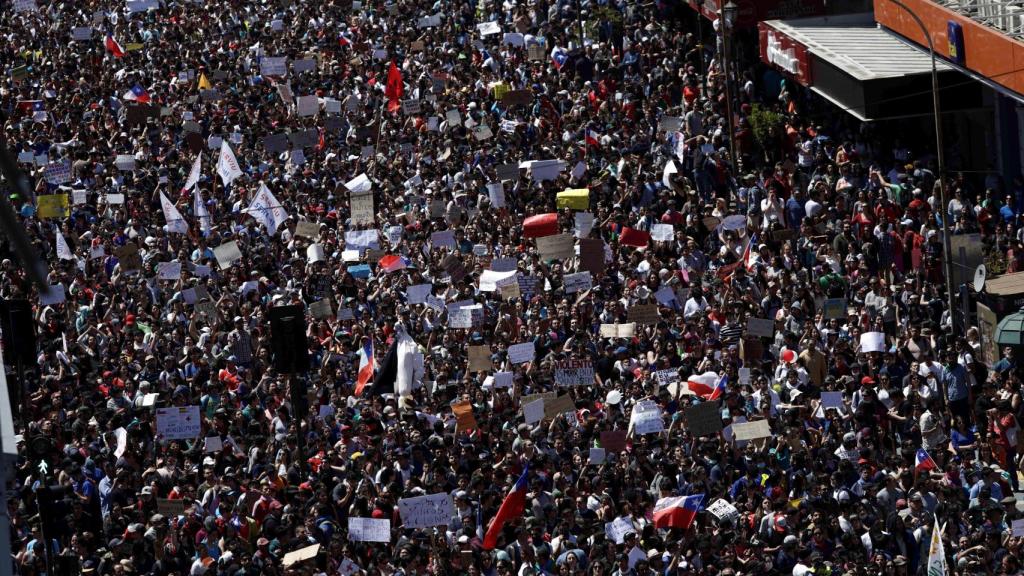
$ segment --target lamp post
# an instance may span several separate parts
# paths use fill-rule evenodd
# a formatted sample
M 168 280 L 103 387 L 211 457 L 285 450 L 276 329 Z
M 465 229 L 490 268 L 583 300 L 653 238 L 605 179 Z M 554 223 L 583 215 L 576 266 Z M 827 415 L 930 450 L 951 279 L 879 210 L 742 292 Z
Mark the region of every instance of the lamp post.
M 949 308 L 951 331 L 955 333 L 955 295 L 953 291 L 953 264 L 948 209 L 948 198 L 945 180 L 945 169 L 942 126 L 936 56 L 932 39 L 927 28 L 919 16 L 900 0 L 888 0 L 909 14 L 918 26 L 927 43 L 931 64 L 931 78 L 938 175 L 938 181 L 940 192 L 943 240 L 944 264 L 946 280 L 947 304 Z
M 723 5 L 719 1 L 719 30 L 722 40 L 720 57 L 722 65 L 722 69 L 725 79 L 727 126 L 730 157 L 730 166 L 732 174 L 735 178 L 738 160 L 735 147 L 735 130 L 733 110 L 733 103 L 731 69 L 730 64 L 731 54 L 729 46 L 731 30 L 738 13 L 738 6 L 731 0 Z

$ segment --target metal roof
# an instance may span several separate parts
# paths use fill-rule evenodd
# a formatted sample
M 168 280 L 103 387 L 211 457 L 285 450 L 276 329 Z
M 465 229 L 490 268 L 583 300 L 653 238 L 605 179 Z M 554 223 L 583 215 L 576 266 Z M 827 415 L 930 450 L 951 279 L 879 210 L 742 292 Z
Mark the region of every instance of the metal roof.
M 766 21 L 766 25 L 786 35 L 805 46 L 810 52 L 860 81 L 902 77 L 931 72 L 931 60 L 928 55 L 912 48 L 878 27 L 870 13 L 838 16 Z M 938 59 L 937 70 L 950 70 L 949 66 Z

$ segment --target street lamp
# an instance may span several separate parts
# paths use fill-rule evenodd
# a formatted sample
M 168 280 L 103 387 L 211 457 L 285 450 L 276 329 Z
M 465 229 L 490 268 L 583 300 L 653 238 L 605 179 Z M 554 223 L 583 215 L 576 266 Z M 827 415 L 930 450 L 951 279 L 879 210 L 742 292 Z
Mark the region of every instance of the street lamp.
M 733 111 L 733 101 L 730 65 L 731 53 L 729 45 L 732 27 L 735 23 L 738 13 L 738 6 L 731 0 L 723 6 L 719 0 L 719 29 L 722 39 L 722 46 L 720 57 L 722 65 L 722 69 L 725 79 L 727 126 L 730 157 L 730 164 L 732 175 L 735 176 L 738 162 L 735 146 L 735 129 Z
M 955 296 L 953 292 L 953 267 L 951 241 L 948 210 L 948 198 L 945 180 L 945 168 L 939 90 L 936 59 L 933 41 L 926 26 L 917 14 L 900 0 L 889 0 L 911 16 L 920 29 L 922 34 L 927 42 L 929 54 L 931 59 L 931 78 L 938 172 L 938 182 L 940 189 L 944 260 L 947 296 L 950 318 L 950 330 L 955 332 Z

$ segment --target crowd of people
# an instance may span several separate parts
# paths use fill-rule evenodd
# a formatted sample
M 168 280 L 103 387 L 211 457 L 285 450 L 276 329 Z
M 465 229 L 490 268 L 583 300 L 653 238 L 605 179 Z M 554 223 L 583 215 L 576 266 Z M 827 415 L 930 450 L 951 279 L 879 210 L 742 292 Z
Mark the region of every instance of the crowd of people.
M 28 193 L 2 184 L 47 272 L 47 291 L 32 284 L 25 256 L 1 245 L 0 298 L 31 303 L 35 362 L 14 363 L 14 333 L 3 336 L 20 455 L 7 489 L 13 567 L 18 575 L 604 574 L 618 576 L 1018 574 L 1024 567 L 1017 506 L 1020 376 L 1012 348 L 987 361 L 980 332 L 947 310 L 941 224 L 983 235 L 987 252 L 1016 272 L 1024 261 L 1017 188 L 950 177 L 945 204 L 927 141 L 890 142 L 861 127 L 815 115 L 799 88 L 755 66 L 735 66 L 730 92 L 715 41 L 681 3 L 613 0 L 241 1 L 132 0 L 87 2 L 14 0 L 1 15 L 3 141 L 30 183 Z M 298 323 L 277 322 L 283 310 L 298 310 Z

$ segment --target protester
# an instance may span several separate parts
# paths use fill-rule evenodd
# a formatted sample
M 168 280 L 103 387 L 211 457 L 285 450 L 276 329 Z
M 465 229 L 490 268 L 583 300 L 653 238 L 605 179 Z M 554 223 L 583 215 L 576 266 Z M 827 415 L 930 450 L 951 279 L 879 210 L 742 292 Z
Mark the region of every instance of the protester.
M 1015 574 L 1024 560 L 1015 522 L 1021 380 L 1013 348 L 986 364 L 976 332 L 968 340 L 946 306 L 940 219 L 948 217 L 958 233 L 982 232 L 988 254 L 1012 271 L 1021 254 L 1015 190 L 978 190 L 963 178 L 948 181 L 952 200 L 943 206 L 929 150 L 908 133 L 888 150 L 864 129 L 810 111 L 797 88 L 760 81 L 761 70 L 740 66 L 735 102 L 738 158 L 731 158 L 722 61 L 673 2 L 283 2 L 39 2 L 18 0 L 2 15 L 4 140 L 29 181 L 30 196 L 4 188 L 48 273 L 49 292 L 31 285 L 24 256 L 3 244 L 0 296 L 31 301 L 38 354 L 36 363 L 16 363 L 6 334 L 4 356 L 22 444 L 8 509 L 17 574 L 470 574 L 903 575 L 950 569 L 959 574 Z M 276 321 L 280 306 L 299 307 L 302 326 Z M 778 126 L 755 127 L 754 111 L 778 112 Z

